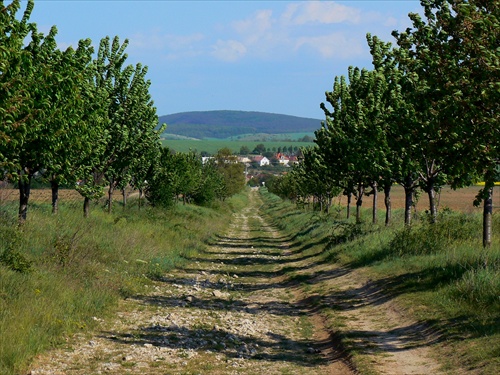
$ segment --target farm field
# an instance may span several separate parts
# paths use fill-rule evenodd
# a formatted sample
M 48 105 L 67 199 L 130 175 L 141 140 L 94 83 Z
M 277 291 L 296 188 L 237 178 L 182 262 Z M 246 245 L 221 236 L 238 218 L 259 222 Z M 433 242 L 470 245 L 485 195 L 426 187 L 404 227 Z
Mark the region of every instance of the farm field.
M 482 212 L 482 207 L 474 207 L 473 202 L 481 186 L 471 186 L 471 187 L 460 189 L 455 191 L 448 187 L 444 187 L 437 199 L 438 205 L 438 209 L 448 208 L 455 211 L 459 211 L 465 213 L 478 213 Z M 30 201 L 38 203 L 51 203 L 51 189 L 33 189 L 31 192 Z M 393 209 L 400 209 L 404 208 L 404 191 L 401 186 L 396 185 L 392 188 L 391 199 Z M 62 189 L 59 193 L 60 202 L 76 201 L 74 202 L 83 202 L 83 199 L 79 193 L 71 189 Z M 15 189 L 4 188 L 0 190 L 0 203 L 4 201 L 18 200 L 18 191 Z M 422 211 L 427 210 L 428 200 L 426 194 L 421 194 L 416 205 L 417 211 Z M 500 212 L 500 204 L 499 199 L 495 193 L 500 187 L 496 187 L 494 194 L 494 211 Z M 379 209 L 384 209 L 383 193 L 379 191 L 379 196 L 378 205 Z M 338 203 L 342 205 L 346 205 L 346 197 L 342 196 L 334 199 L 334 203 Z M 371 197 L 364 197 L 364 208 L 371 206 Z M 115 197 L 116 202 L 121 199 L 121 195 L 118 191 Z
M 462 189 L 454 190 L 449 187 L 444 187 L 437 198 L 438 209 L 441 210 L 445 208 L 465 213 L 478 213 L 482 212 L 482 206 L 474 207 L 473 202 L 477 194 L 482 187 L 480 186 L 472 186 Z M 392 209 L 404 209 L 404 189 L 398 185 L 394 185 L 391 191 L 391 197 Z M 423 192 L 421 192 L 418 199 L 416 206 L 417 211 L 424 211 L 428 209 L 428 196 Z M 500 203 L 495 193 L 499 189 L 497 187 L 494 192 L 493 200 L 495 212 L 500 211 Z M 378 205 L 378 209 L 384 209 L 384 197 L 383 192 L 379 192 Z M 334 202 L 345 206 L 347 201 L 345 196 L 335 198 Z M 362 204 L 366 208 L 371 206 L 371 197 L 365 197 Z M 353 200 L 353 205 L 355 204 Z

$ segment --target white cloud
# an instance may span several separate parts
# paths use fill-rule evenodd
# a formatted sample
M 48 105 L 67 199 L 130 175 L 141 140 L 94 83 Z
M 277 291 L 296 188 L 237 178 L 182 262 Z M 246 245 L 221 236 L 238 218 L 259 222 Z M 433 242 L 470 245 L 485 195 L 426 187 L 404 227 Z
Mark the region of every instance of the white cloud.
M 162 51 L 167 59 L 187 58 L 208 54 L 219 60 L 232 63 L 243 58 L 276 59 L 290 58 L 292 54 L 302 53 L 305 49 L 315 51 L 323 58 L 347 58 L 363 54 L 365 45 L 364 38 L 359 39 L 359 33 L 352 28 L 360 22 L 370 24 L 374 14 L 365 13 L 357 8 L 332 1 L 314 1 L 291 2 L 280 8 L 282 10 L 260 9 L 247 17 L 229 23 L 224 26 L 214 29 L 215 35 L 211 36 L 198 33 L 183 35 L 163 34 L 157 30 L 147 34 L 138 34 L 130 39 L 132 49 Z M 394 23 L 393 18 L 386 22 Z
M 288 5 L 282 16 L 283 22 L 295 25 L 302 25 L 310 23 L 330 24 L 343 23 L 359 23 L 361 16 L 361 10 L 334 2 L 314 1 L 309 1 L 307 2 L 295 3 Z
M 360 41 L 359 39 L 349 38 L 343 33 L 331 33 L 331 34 L 312 37 L 301 37 L 297 38 L 295 45 L 296 50 L 300 49 L 304 47 L 308 47 L 318 52 L 322 57 L 327 58 L 337 57 L 346 58 L 357 56 L 362 54 L 364 45 Z
M 233 62 L 247 56 L 258 56 L 262 58 L 281 58 L 291 53 L 295 53 L 303 47 L 308 46 L 319 53 L 323 57 L 349 57 L 363 52 L 361 46 L 353 48 L 353 41 L 348 39 L 349 31 L 348 27 L 360 21 L 361 15 L 358 9 L 333 2 L 308 1 L 288 4 L 281 14 L 275 14 L 269 9 L 263 9 L 256 12 L 247 18 L 232 22 L 230 26 L 235 34 L 232 39 L 225 42 L 218 40 L 213 49 L 213 55 L 220 59 Z M 332 35 L 331 24 L 346 24 L 345 37 L 339 32 Z
M 259 10 L 252 16 L 244 20 L 236 21 L 231 24 L 237 32 L 243 34 L 252 33 L 256 33 L 261 34 L 271 30 L 273 23 L 272 14 L 272 10 Z
M 216 58 L 220 60 L 228 62 L 232 62 L 236 61 L 242 57 L 247 53 L 247 49 L 245 45 L 239 41 L 233 40 L 218 40 L 212 48 L 212 55 Z

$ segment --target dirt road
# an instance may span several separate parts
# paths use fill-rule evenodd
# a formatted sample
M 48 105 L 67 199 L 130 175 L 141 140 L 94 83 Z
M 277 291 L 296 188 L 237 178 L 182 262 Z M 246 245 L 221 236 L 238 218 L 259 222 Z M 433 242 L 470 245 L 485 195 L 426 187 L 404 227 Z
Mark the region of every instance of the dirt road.
M 418 333 L 418 326 L 413 333 L 403 328 L 412 324 L 398 314 L 394 308 L 382 305 L 363 304 L 363 298 L 370 298 L 354 291 L 363 290 L 363 281 L 354 275 L 330 265 L 317 265 L 312 258 L 306 259 L 290 250 L 291 243 L 274 228 L 268 225 L 258 212 L 259 200 L 257 193 L 252 193 L 249 207 L 234 216 L 226 233 L 183 269 L 174 271 L 149 288 L 149 292 L 123 301 L 114 321 L 100 321 L 99 328 L 91 337 L 81 336 L 73 338 L 64 349 L 56 350 L 39 357 L 32 367 L 31 375 L 52 374 L 267 374 L 358 374 L 339 341 L 327 318 L 315 306 L 315 295 L 309 295 L 299 285 L 288 278 L 286 270 L 291 267 L 319 275 L 328 267 L 328 272 L 335 276 L 315 281 L 325 283 L 322 288 L 350 293 L 360 308 L 339 308 L 339 313 L 350 329 L 374 332 L 369 340 L 377 349 L 366 353 L 376 374 L 420 374 L 437 373 L 437 365 L 429 356 Z M 368 345 L 364 336 L 360 341 L 360 348 Z M 398 335 L 404 334 L 407 340 L 400 340 Z M 339 303 L 333 297 L 329 303 Z

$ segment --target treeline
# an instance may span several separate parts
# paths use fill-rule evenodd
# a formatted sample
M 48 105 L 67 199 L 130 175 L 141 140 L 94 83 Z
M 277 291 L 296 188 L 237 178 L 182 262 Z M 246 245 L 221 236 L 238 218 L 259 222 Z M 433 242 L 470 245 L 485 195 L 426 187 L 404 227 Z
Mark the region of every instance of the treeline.
M 493 204 L 492 193 L 500 162 L 499 108 L 500 104 L 500 5 L 499 1 L 461 0 L 426 0 L 421 2 L 425 16 L 409 14 L 413 26 L 402 32 L 394 31 L 395 46 L 369 34 L 367 38 L 373 62 L 373 70 L 349 67 L 347 76 L 335 77 L 332 91 L 326 93 L 326 103 L 320 103 L 326 117 L 320 129 L 315 132 L 317 147 L 303 150 L 304 161 L 289 174 L 276 181 L 273 188 L 276 193 L 293 199 L 314 197 L 321 208 L 328 207 L 332 197 L 340 193 L 346 195 L 349 205 L 353 196 L 357 206 L 356 215 L 358 222 L 363 198 L 367 195 L 372 195 L 375 221 L 378 190 L 383 191 L 386 210 L 386 225 L 391 221 L 390 192 L 395 182 L 405 189 L 405 224 L 411 224 L 411 210 L 416 192 L 421 190 L 428 195 L 431 222 L 437 220 L 436 193 L 445 183 L 457 188 L 468 186 L 478 181 L 484 181 L 485 185 L 476 198 L 475 205 L 483 204 L 483 246 L 491 245 Z
M 217 184 L 215 197 L 223 199 L 233 192 L 224 164 L 209 168 L 201 165 L 201 161 L 194 163 L 195 155 L 172 155 L 161 147 L 159 134 L 164 130 L 158 127 L 158 116 L 149 92 L 150 81 L 146 79 L 147 68 L 141 64 L 126 65 L 128 40 L 121 43 L 117 36 L 111 40 L 108 36 L 101 40 L 95 57 L 90 38 L 80 40 L 77 48 L 57 49 L 56 38 L 57 30 L 54 25 L 46 36 L 37 30 L 37 25 L 28 21 L 35 5 L 33 0 L 28 1 L 22 16 L 18 17 L 22 1 L 15 0 L 8 4 L 0 3 L 0 168 L 3 179 L 13 182 L 19 187 L 19 218 L 21 222 L 26 219 L 32 180 L 36 178 L 51 184 L 53 213 L 57 212 L 59 185 L 74 186 L 84 199 L 84 216 L 89 214 L 90 201 L 101 197 L 104 186 L 108 187 L 108 211 L 112 210 L 114 191 L 131 186 L 150 198 L 152 204 L 166 204 L 166 195 L 174 201 L 179 194 L 184 194 L 186 202 L 192 191 L 180 191 L 177 187 L 161 193 L 161 200 L 157 194 L 166 181 L 174 182 L 182 172 L 175 168 L 183 168 L 188 164 L 197 169 L 195 175 L 204 176 L 203 189 L 212 181 Z M 207 194 L 202 198 L 197 199 L 204 202 L 209 199 Z

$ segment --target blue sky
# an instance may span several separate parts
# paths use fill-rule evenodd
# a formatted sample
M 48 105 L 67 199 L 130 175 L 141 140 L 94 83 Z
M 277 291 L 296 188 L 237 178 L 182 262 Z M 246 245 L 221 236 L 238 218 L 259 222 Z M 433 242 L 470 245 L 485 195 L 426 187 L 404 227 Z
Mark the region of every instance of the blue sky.
M 149 67 L 148 76 L 151 81 L 151 93 L 159 115 L 189 111 L 222 110 L 260 111 L 323 119 L 323 113 L 319 106 L 332 86 L 335 76 L 346 74 L 348 66 L 371 67 L 371 61 L 365 37 L 368 31 L 386 41 L 392 41 L 391 30 L 404 30 L 409 24 L 408 13 L 421 11 L 420 1 L 368 1 L 153 1 L 89 0 L 85 1 L 65 0 L 35 0 L 35 8 L 31 18 L 45 34 L 53 24 L 58 28 L 57 40 L 60 47 L 76 46 L 79 39 L 91 38 L 96 49 L 101 38 L 119 36 L 121 40 L 128 39 L 128 63 L 133 64 L 139 62 Z

